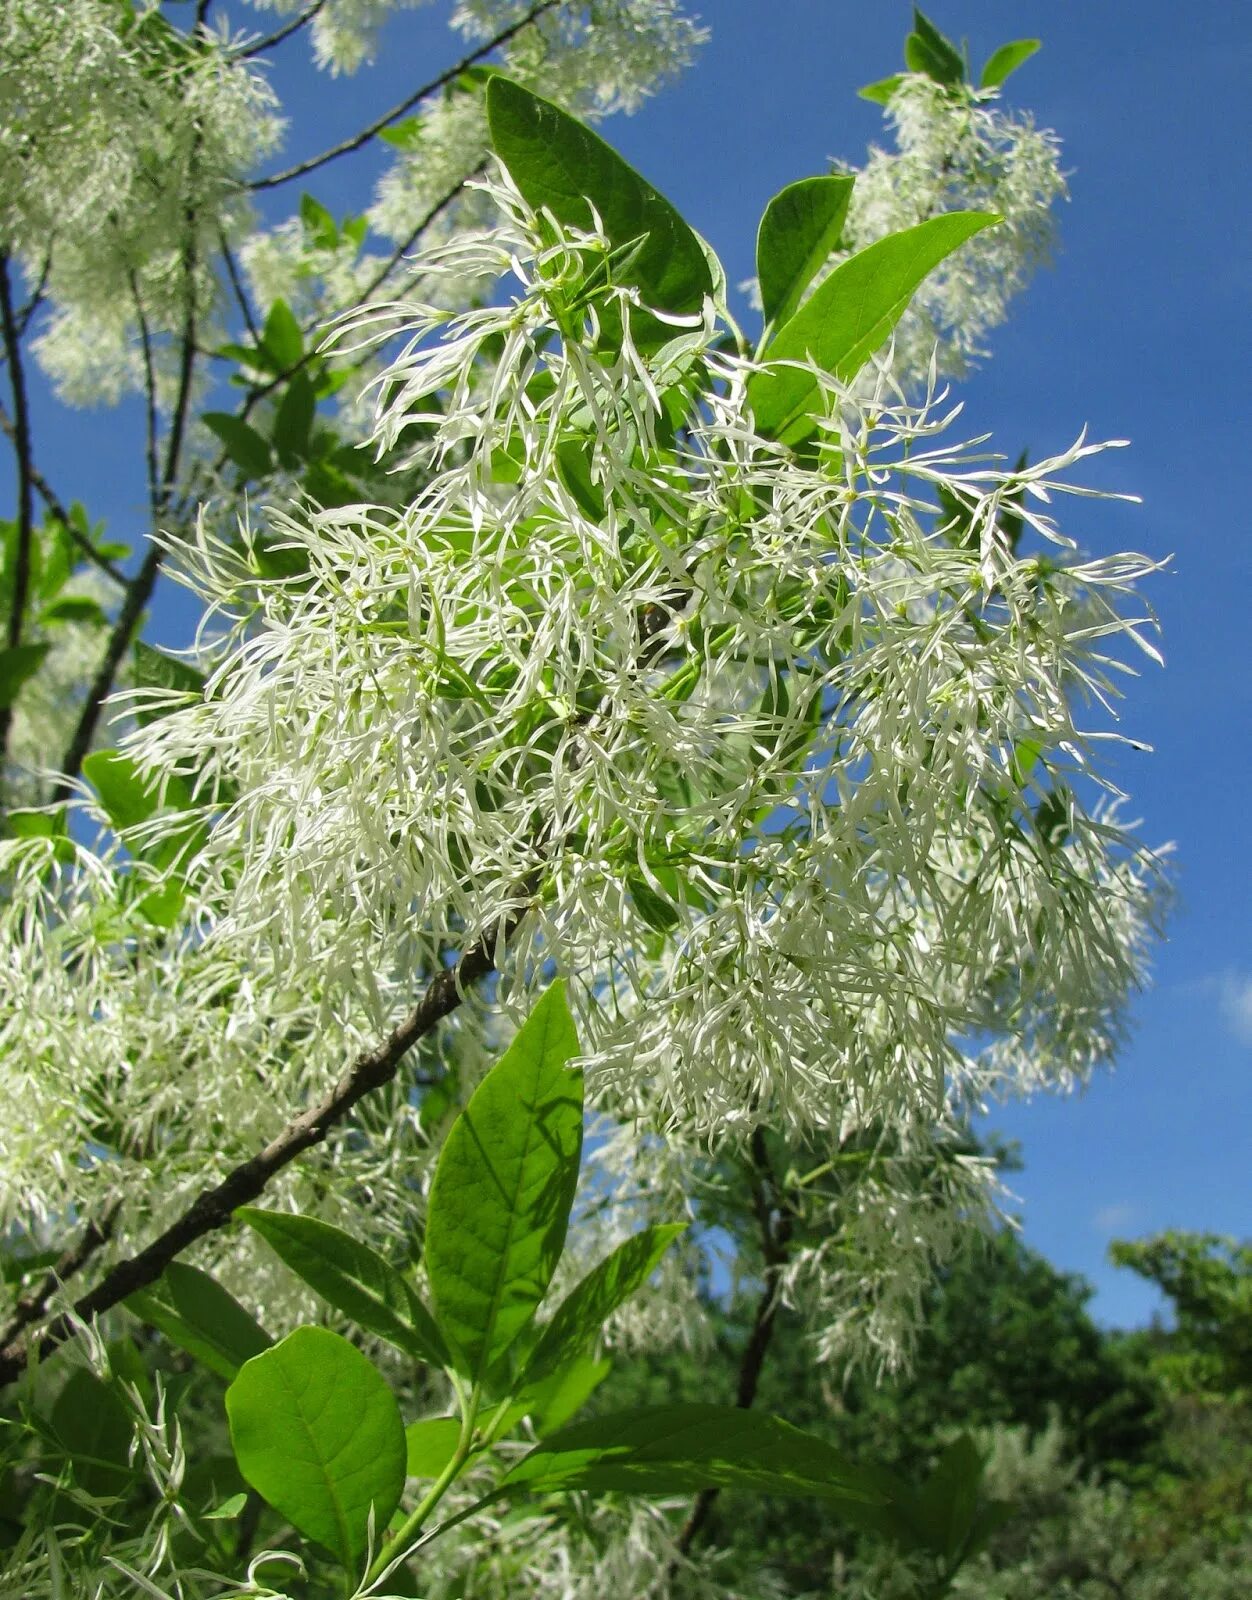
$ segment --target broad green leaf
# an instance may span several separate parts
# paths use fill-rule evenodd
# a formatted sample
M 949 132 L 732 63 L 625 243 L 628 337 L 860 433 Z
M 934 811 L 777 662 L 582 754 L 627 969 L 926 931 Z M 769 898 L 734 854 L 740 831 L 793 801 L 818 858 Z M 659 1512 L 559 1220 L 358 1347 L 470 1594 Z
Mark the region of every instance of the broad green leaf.
M 299 1531 L 329 1549 L 347 1569 L 355 1566 L 366 1547 L 372 1512 L 374 1530 L 380 1534 L 387 1527 L 403 1492 L 406 1456 L 404 1427 L 396 1401 L 381 1375 L 361 1352 L 340 1336 L 324 1328 L 302 1327 L 243 1367 L 225 1395 L 235 1458 L 246 1481 Z
M 940 84 L 954 85 L 963 81 L 965 74 L 965 64 L 960 52 L 915 5 L 914 10 L 914 32 L 907 37 L 905 47 L 906 63 L 911 70 L 927 74 Z
M 567 1296 L 544 1329 L 526 1365 L 523 1383 L 530 1384 L 542 1380 L 585 1351 L 596 1339 L 609 1315 L 640 1289 L 675 1238 L 685 1231 L 685 1223 L 652 1226 L 620 1244 L 608 1257 L 591 1270 Z
M 558 444 L 556 452 L 558 472 L 561 480 L 585 515 L 592 521 L 598 523 L 604 520 L 605 506 L 602 490 L 592 478 L 590 470 L 590 445 L 578 438 L 568 438 Z
M 829 1444 L 778 1419 L 732 1406 L 688 1404 L 634 1408 L 578 1423 L 549 1436 L 506 1474 L 501 1487 L 537 1493 L 570 1490 L 664 1495 L 689 1493 L 713 1487 L 783 1495 L 812 1496 L 839 1504 L 847 1516 L 865 1526 L 883 1527 L 891 1515 L 889 1503 L 894 1485 L 885 1473 L 852 1465 Z
M 482 1081 L 448 1135 L 433 1179 L 426 1230 L 426 1260 L 438 1324 L 466 1376 L 480 1380 L 526 1326 L 546 1291 L 563 1247 L 582 1151 L 583 1074 L 567 1065 L 580 1048 L 561 982 L 556 982 L 544 993 L 504 1056 Z
M 611 1371 L 612 1361 L 606 1357 L 596 1360 L 580 1355 L 537 1385 L 527 1387 L 518 1398 L 523 1414 L 529 1416 L 538 1434 L 542 1436 L 564 1426 L 582 1407 Z
M 266 319 L 261 338 L 261 344 L 268 355 L 277 365 L 279 371 L 288 371 L 300 362 L 304 354 L 304 341 L 300 326 L 285 300 L 278 298 L 272 305 Z
M 310 435 L 316 408 L 316 398 L 313 384 L 306 372 L 300 371 L 291 379 L 275 414 L 273 433 L 274 448 L 282 465 L 292 467 L 307 456 Z
M 72 1372 L 54 1403 L 50 1418 L 52 1429 L 72 1462 L 76 1484 L 89 1493 L 101 1497 L 123 1493 L 131 1477 L 128 1460 L 132 1434 L 131 1418 L 123 1401 L 111 1387 L 83 1368 Z
M 232 1520 L 239 1516 L 247 1502 L 247 1494 L 240 1492 L 231 1496 L 219 1506 L 213 1510 L 203 1513 L 203 1520 Z
M 205 675 L 186 662 L 138 639 L 133 650 L 132 681 L 137 688 L 163 688 L 198 697 L 202 695 L 206 680 Z M 144 725 L 156 719 L 160 713 L 145 711 L 138 718 Z
M 976 233 L 999 219 L 993 213 L 957 212 L 936 217 L 876 242 L 841 264 L 770 341 L 764 356 L 769 366 L 751 377 L 746 390 L 759 433 L 787 444 L 797 444 L 812 434 L 820 389 L 813 374 L 798 366 L 777 366 L 777 362 L 809 362 L 847 382 L 889 336 L 919 285 L 933 268 Z
M 172 1262 L 152 1289 L 132 1294 L 124 1303 L 129 1311 L 223 1378 L 232 1379 L 245 1362 L 271 1347 L 272 1339 L 244 1307 L 207 1273 L 179 1262 Z
M 49 643 L 40 643 L 14 646 L 0 650 L 0 710 L 12 707 L 21 688 L 38 670 L 50 648 Z
M 86 623 L 101 626 L 106 624 L 107 618 L 99 602 L 84 596 L 67 596 L 53 601 L 40 614 L 40 625 L 63 622 Z
M 485 93 L 492 146 L 527 201 L 536 209 L 547 208 L 561 224 L 589 227 L 594 206 L 611 246 L 624 247 L 643 240 L 632 260 L 618 271 L 618 281 L 638 288 L 646 306 L 673 313 L 696 313 L 714 284 L 700 240 L 672 205 L 595 133 L 562 110 L 501 75 L 492 74 Z M 641 318 L 635 334 L 660 343 L 672 337 L 673 329 Z
M 221 442 L 228 457 L 248 479 L 262 478 L 272 470 L 273 463 L 269 445 L 262 435 L 246 422 L 230 413 L 208 412 L 202 415 L 202 420 Z
M 162 785 L 155 776 L 143 774 L 132 758 L 116 750 L 96 751 L 83 761 L 84 774 L 95 789 L 110 820 L 119 831 L 132 828 L 154 816 L 162 806 Z M 186 782 L 176 774 L 170 774 L 164 784 L 164 808 L 181 810 L 191 806 L 192 798 Z
M 300 216 L 306 236 L 315 247 L 322 249 L 333 249 L 338 245 L 339 231 L 332 215 L 327 208 L 307 192 L 300 197 Z
M 1022 39 L 1003 45 L 996 50 L 988 60 L 982 71 L 980 86 L 984 88 L 998 87 L 1042 46 L 1039 39 Z
M 976 1517 L 985 1459 L 969 1435 L 962 1435 L 950 1444 L 921 1488 L 906 1499 L 904 1508 L 905 1516 L 919 1542 L 950 1562 L 963 1546 Z
M 455 1453 L 460 1439 L 462 1423 L 458 1417 L 442 1417 L 417 1421 L 406 1426 L 406 1470 L 409 1477 L 430 1478 L 438 1477 Z
M 766 324 L 783 325 L 796 310 L 805 290 L 839 243 L 854 183 L 851 176 L 826 176 L 803 179 L 786 187 L 768 203 L 759 227 L 756 247 L 757 273 Z
M 859 89 L 857 94 L 862 98 L 883 106 L 888 105 L 903 80 L 904 74 L 897 74 L 881 80 L 878 80 Z
M 365 1329 L 380 1336 L 418 1360 L 442 1366 L 449 1357 L 431 1317 L 407 1279 L 380 1254 L 342 1230 L 319 1219 L 243 1207 L 234 1214 L 261 1235 L 290 1268 L 328 1302 Z

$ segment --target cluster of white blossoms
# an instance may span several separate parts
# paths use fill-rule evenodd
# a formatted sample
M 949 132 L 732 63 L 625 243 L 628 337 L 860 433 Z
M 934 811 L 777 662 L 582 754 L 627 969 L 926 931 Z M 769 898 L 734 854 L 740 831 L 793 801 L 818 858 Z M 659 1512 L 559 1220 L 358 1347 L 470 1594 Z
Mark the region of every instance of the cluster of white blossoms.
M 140 864 L 32 839 L 6 842 L 0 954 L 4 975 L 1 1219 L 56 1212 L 88 1190 L 129 1194 L 123 1237 L 274 1132 L 405 1008 L 454 952 L 484 938 L 496 952 L 504 1013 L 519 1018 L 554 970 L 566 975 L 579 1012 L 591 1092 L 610 1113 L 696 1147 L 732 1146 L 762 1121 L 803 1138 L 904 1122 L 942 1108 L 945 1084 L 982 1093 L 1015 1051 L 1044 1082 L 1101 1060 L 1140 966 L 1155 893 L 1156 864 L 1108 815 L 1080 804 L 1095 782 L 1079 707 L 1109 702 L 1145 614 L 1134 587 L 1154 566 L 1142 556 L 1083 557 L 1047 510 L 1091 445 L 1009 472 L 950 434 L 957 416 L 938 393 L 907 402 L 883 362 L 871 387 L 817 375 L 824 394 L 819 449 L 798 453 L 759 435 L 747 394 L 755 362 L 725 351 L 715 310 L 674 321 L 668 343 L 636 347 L 631 291 L 602 288 L 608 240 L 540 217 L 497 175 L 487 185 L 500 221 L 420 257 L 416 279 L 488 274 L 508 279 L 494 303 L 460 315 L 406 301 L 341 328 L 340 345 L 404 341 L 380 388 L 377 443 L 429 475 L 411 506 L 275 513 L 264 530 L 292 559 L 289 580 L 259 579 L 250 552 L 205 530 L 177 553 L 206 610 L 207 690 L 135 733 L 127 748 L 164 785 L 168 808 L 124 838 Z M 419 1115 L 399 1089 L 365 1131 L 331 1143 L 358 1181 L 338 1194 L 368 1235 L 392 1225 L 411 1194 Z M 137 903 L 173 892 L 174 914 L 146 928 Z M 1004 531 L 1010 512 L 1023 520 L 1022 547 Z
M 362 65 L 374 61 L 380 27 L 397 11 L 416 8 L 429 0 L 326 0 L 311 19 L 310 31 L 314 58 L 319 66 L 335 75 L 355 73 Z M 275 13 L 280 18 L 298 15 L 308 10 L 308 0 L 248 0 L 258 11 Z
M 210 262 L 223 229 L 232 233 L 246 215 L 238 188 L 238 175 L 276 146 L 281 128 L 273 94 L 253 65 L 232 55 L 225 34 L 177 32 L 154 8 L 129 8 L 99 0 L 72 0 L 52 7 L 40 0 L 11 0 L 0 13 L 0 244 L 20 259 L 31 284 L 42 282 L 53 312 L 34 342 L 35 353 L 63 398 L 78 405 L 106 402 L 144 383 L 143 355 L 136 329 L 142 319 L 153 342 L 158 381 L 164 376 L 161 336 L 183 325 L 190 297 L 204 316 L 217 297 Z
M 961 376 L 971 358 L 985 354 L 986 334 L 1005 320 L 1008 304 L 1049 256 L 1055 233 L 1053 206 L 1067 194 L 1056 135 L 1036 127 L 1029 115 L 1009 113 L 999 102 L 999 91 L 943 86 L 922 73 L 902 74 L 884 110 L 897 148 L 873 148 L 856 179 L 844 234 L 844 246 L 853 252 L 877 239 L 954 208 L 969 207 L 996 212 L 1004 221 L 969 241 L 929 276 L 903 317 L 895 335 L 896 370 L 908 381 L 923 379 L 933 357 L 944 373 Z

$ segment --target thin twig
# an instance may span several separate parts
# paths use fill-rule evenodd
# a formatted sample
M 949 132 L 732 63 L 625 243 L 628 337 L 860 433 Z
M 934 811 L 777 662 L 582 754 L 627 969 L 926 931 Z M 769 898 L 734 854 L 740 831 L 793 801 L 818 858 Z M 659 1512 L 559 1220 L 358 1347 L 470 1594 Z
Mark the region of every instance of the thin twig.
M 30 466 L 32 485 L 53 517 L 66 529 L 70 538 L 88 558 L 117 585 L 125 587 L 129 580 L 107 557 L 103 555 L 75 525 L 64 505 L 32 459 Z M 16 438 L 15 425 L 4 406 L 0 403 L 0 429 L 11 442 Z
M 145 451 L 146 475 L 150 513 L 155 522 L 160 496 L 158 443 L 159 433 L 157 395 L 153 350 L 150 332 L 137 281 L 132 271 L 130 281 L 139 330 L 144 373 L 145 399 Z
M 328 0 L 313 0 L 306 10 L 270 34 L 247 45 L 231 58 L 235 60 L 247 60 L 263 54 L 302 29 L 318 15 Z
M 45 254 L 40 276 L 26 303 L 17 314 L 16 326 L 19 339 L 24 335 L 35 312 L 43 300 L 50 273 L 51 263 L 51 250 Z
M 65 1250 L 44 1276 L 37 1288 L 19 1299 L 8 1322 L 0 1332 L 0 1349 L 8 1347 L 33 1323 L 43 1315 L 49 1300 L 56 1290 L 81 1270 L 110 1238 L 115 1228 L 121 1202 L 115 1201 L 107 1207 L 100 1220 L 90 1222 L 77 1242 Z
M 31 547 L 33 536 L 33 483 L 31 475 L 32 450 L 24 371 L 22 362 L 19 336 L 12 301 L 8 254 L 0 251 L 0 319 L 3 331 L 3 345 L 8 362 L 14 409 L 14 447 L 18 480 L 18 511 L 10 606 L 4 635 L 8 648 L 16 648 L 21 642 L 29 587 Z M 0 774 L 5 767 L 14 707 L 7 703 L 0 707 Z
M 244 187 L 254 191 L 275 187 L 320 168 L 331 161 L 362 147 L 426 98 L 451 82 L 466 70 L 503 45 L 557 4 L 561 0 L 540 0 L 522 17 L 403 100 L 355 135 L 324 151 L 275 174 L 254 180 Z
M 753 1132 L 751 1143 L 753 1170 L 753 1206 L 758 1225 L 764 1266 L 763 1283 L 751 1330 L 740 1360 L 735 1406 L 749 1410 L 754 1403 L 763 1367 L 774 1333 L 779 1305 L 779 1279 L 789 1257 L 795 1220 L 794 1211 L 779 1194 L 763 1133 L 759 1128 Z M 701 1489 L 677 1540 L 677 1549 L 685 1555 L 707 1522 L 719 1492 L 716 1488 Z
M 219 232 L 220 247 L 226 266 L 229 279 L 249 334 L 255 344 L 260 345 L 260 333 L 252 313 L 249 301 L 234 257 L 224 232 Z
M 499 927 L 483 936 L 453 965 L 430 980 L 420 1001 L 380 1044 L 356 1057 L 323 1099 L 294 1119 L 259 1152 L 233 1169 L 221 1182 L 200 1192 L 180 1217 L 139 1254 L 116 1263 L 94 1289 L 74 1303 L 74 1315 L 57 1318 L 33 1345 L 21 1340 L 0 1349 L 0 1386 L 11 1382 L 25 1369 L 36 1350 L 42 1359 L 74 1335 L 77 1320 L 96 1317 L 157 1280 L 170 1262 L 195 1242 L 228 1223 L 236 1208 L 258 1199 L 271 1179 L 311 1146 L 321 1143 L 361 1099 L 391 1082 L 409 1050 L 463 1003 L 468 988 L 495 970 L 497 957 L 526 916 L 536 887 L 534 876 L 520 887 L 521 901 Z

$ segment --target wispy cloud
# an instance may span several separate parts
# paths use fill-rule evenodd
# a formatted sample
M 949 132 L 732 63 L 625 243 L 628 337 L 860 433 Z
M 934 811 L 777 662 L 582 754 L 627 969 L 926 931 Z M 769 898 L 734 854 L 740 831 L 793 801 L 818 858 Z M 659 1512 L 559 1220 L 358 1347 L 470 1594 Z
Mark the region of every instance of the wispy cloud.
M 1096 1211 L 1092 1219 L 1095 1229 L 1102 1234 L 1111 1235 L 1124 1231 L 1133 1224 L 1138 1214 L 1138 1208 L 1129 1203 L 1120 1202 L 1107 1205 Z
M 1242 1042 L 1252 1045 L 1252 974 L 1228 972 L 1218 979 L 1218 999 L 1220 1012 L 1231 1033 Z

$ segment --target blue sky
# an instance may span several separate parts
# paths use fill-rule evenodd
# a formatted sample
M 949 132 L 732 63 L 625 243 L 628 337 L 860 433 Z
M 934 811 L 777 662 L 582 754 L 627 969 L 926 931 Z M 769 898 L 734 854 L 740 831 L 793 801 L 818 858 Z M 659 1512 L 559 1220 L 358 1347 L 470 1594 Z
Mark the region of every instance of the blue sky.
M 1252 133 L 1247 84 L 1252 57 L 1239 5 L 1207 0 L 1182 8 L 1156 0 L 930 0 L 929 15 L 950 37 L 968 39 L 976 63 L 1007 38 L 1039 35 L 1045 49 L 1010 82 L 1009 98 L 1062 135 L 1073 196 L 1061 215 L 1062 248 L 995 337 L 993 358 L 962 388 L 970 432 L 992 430 L 1005 453 L 1041 455 L 1067 445 L 1085 422 L 1095 437 L 1129 437 L 1134 446 L 1096 465 L 1100 485 L 1143 495 L 1142 507 L 1084 502 L 1084 538 L 1095 552 L 1134 547 L 1176 560 L 1149 592 L 1162 620 L 1167 665 L 1130 684 L 1122 725 L 1156 753 L 1123 755 L 1117 768 L 1149 840 L 1176 842 L 1180 903 L 1156 962 L 1155 987 L 1134 1006 L 1135 1033 L 1115 1072 L 1102 1074 L 1083 1096 L 999 1109 L 990 1125 L 1021 1142 L 1026 1168 L 1013 1178 L 1029 1243 L 1096 1284 L 1095 1314 L 1114 1324 L 1144 1321 L 1155 1303 L 1149 1289 L 1103 1262 L 1108 1239 L 1172 1226 L 1249 1233 L 1252 1147 L 1244 1093 L 1252 1058 L 1252 943 L 1248 903 L 1249 604 L 1252 558 L 1234 467 L 1246 457 L 1249 245 L 1247 159 Z M 618 118 L 602 129 L 718 249 L 732 283 L 749 275 L 757 220 L 768 198 L 790 180 L 825 170 L 832 156 L 857 161 L 882 128 L 877 108 L 855 98 L 856 87 L 898 69 L 910 8 L 901 0 L 706 0 L 701 12 L 714 31 L 695 66 L 630 119 Z M 317 76 L 298 41 L 284 45 L 276 81 L 297 126 L 314 134 L 289 146 L 295 157 L 352 129 L 459 55 L 440 4 L 392 20 L 378 66 L 346 86 Z M 65 415 L 37 396 L 37 454 L 65 497 L 80 495 L 118 538 L 142 523 L 141 463 L 117 460 L 118 414 Z M 376 163 L 368 154 L 333 167 L 309 187 L 335 212 L 359 208 Z M 161 591 L 151 634 L 184 643 L 190 617 L 174 592 Z M 239 25 L 256 16 L 228 3 L 219 7 Z

